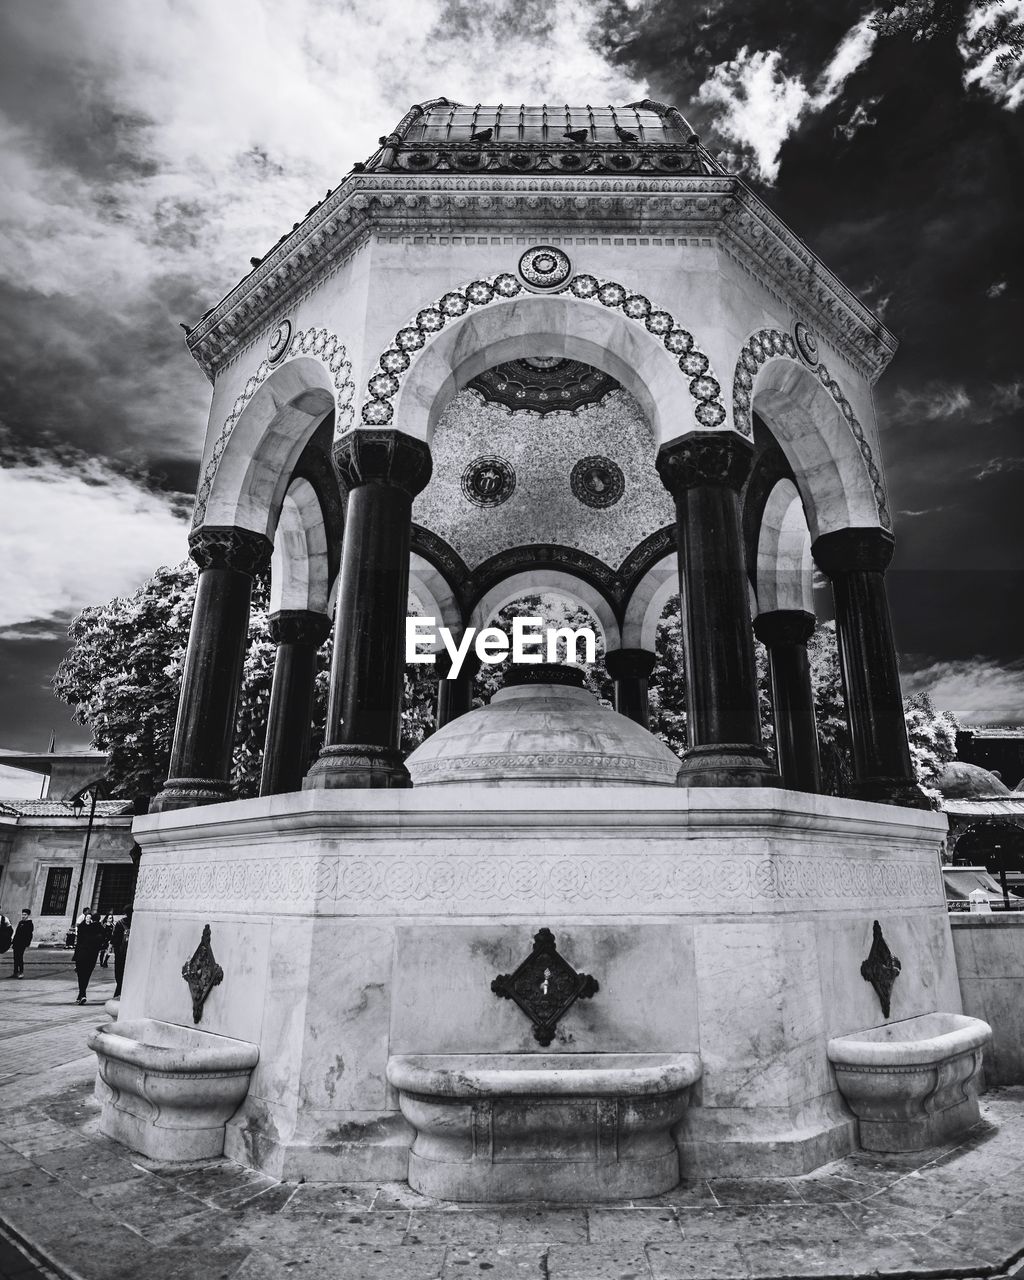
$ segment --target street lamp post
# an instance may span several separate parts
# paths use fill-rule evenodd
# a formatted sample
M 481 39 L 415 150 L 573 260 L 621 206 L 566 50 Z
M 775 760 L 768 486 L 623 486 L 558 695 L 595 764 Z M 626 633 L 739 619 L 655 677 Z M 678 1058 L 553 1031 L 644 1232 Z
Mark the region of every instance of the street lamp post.
M 72 916 L 71 932 L 77 933 L 77 921 L 97 803 L 102 794 L 107 792 L 107 784 L 102 777 L 87 784 L 71 797 L 68 802 L 74 810 L 76 819 L 81 817 L 85 804 L 85 795 L 90 794 L 90 804 L 88 822 L 83 844 L 83 851 Z

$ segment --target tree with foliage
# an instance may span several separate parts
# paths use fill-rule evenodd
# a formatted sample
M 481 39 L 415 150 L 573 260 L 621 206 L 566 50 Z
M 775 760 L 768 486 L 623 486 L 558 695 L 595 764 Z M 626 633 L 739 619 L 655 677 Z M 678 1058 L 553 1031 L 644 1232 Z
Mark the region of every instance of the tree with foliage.
M 108 775 L 114 795 L 141 802 L 156 795 L 168 773 L 179 694 L 198 576 L 194 563 L 187 561 L 173 568 L 163 567 L 134 594 L 84 611 L 70 626 L 71 647 L 53 679 L 55 695 L 72 706 L 74 721 L 91 727 L 94 747 L 109 754 Z M 269 635 L 269 580 L 263 576 L 254 582 L 242 682 L 239 697 L 231 781 L 237 797 L 253 796 L 258 792 L 276 648 Z M 402 736 L 402 749 L 410 751 L 432 726 L 436 684 L 433 668 L 416 667 L 406 668 Z M 332 645 L 329 637 L 322 648 L 315 689 L 312 744 L 314 752 L 322 745 Z

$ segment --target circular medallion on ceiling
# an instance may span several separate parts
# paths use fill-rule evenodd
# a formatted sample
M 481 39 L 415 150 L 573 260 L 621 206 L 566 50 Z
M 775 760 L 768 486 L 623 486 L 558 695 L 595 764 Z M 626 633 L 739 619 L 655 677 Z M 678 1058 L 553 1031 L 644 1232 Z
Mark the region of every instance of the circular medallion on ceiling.
M 514 469 L 505 459 L 495 456 L 485 456 L 472 461 L 464 470 L 461 481 L 462 491 L 467 500 L 479 507 L 492 507 L 500 505 L 510 498 L 515 489 L 516 479 Z
M 818 364 L 818 344 L 814 333 L 801 321 L 796 321 L 793 332 L 794 339 L 799 353 L 802 358 L 809 366 L 814 367 Z
M 584 504 L 593 508 L 607 508 L 619 501 L 624 491 L 624 476 L 617 464 L 604 456 L 591 456 L 579 460 L 573 468 L 570 478 L 572 492 Z
M 570 259 L 563 251 L 556 247 L 544 245 L 530 249 L 523 254 L 519 263 L 519 275 L 531 288 L 542 291 L 546 291 L 561 287 L 570 277 L 572 270 Z
M 278 362 L 286 353 L 290 345 L 292 334 L 292 328 L 289 320 L 283 320 L 278 325 L 270 337 L 267 350 L 267 358 L 271 364 Z

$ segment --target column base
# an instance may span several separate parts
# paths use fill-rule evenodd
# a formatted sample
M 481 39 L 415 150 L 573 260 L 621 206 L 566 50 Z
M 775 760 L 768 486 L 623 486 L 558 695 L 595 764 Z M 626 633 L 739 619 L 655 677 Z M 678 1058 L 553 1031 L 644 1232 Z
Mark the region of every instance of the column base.
M 917 809 L 931 810 L 935 807 L 930 800 L 916 783 L 902 778 L 876 777 L 859 780 L 851 784 L 850 791 L 851 797 L 856 799 Z
M 399 750 L 361 744 L 349 745 L 334 744 L 324 747 L 303 781 L 302 789 L 367 789 L 406 788 L 412 785 Z
M 224 780 L 195 778 L 168 778 L 159 793 L 150 803 L 149 812 L 154 813 L 229 801 L 235 797 L 230 783 Z
M 702 745 L 688 749 L 683 755 L 676 785 L 684 787 L 782 787 L 782 781 L 767 750 L 750 744 L 723 743 Z

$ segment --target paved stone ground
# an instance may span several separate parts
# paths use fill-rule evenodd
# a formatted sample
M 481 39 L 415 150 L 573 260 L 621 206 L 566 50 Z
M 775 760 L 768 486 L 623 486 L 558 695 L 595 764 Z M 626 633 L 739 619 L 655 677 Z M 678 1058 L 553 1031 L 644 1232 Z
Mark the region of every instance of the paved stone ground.
M 908 1157 L 854 1156 L 804 1178 L 714 1180 L 625 1206 L 455 1206 L 424 1199 L 402 1184 L 281 1184 L 220 1160 L 187 1166 L 159 1166 L 98 1135 L 91 1060 L 80 1055 L 81 1036 L 100 1011 L 66 1004 L 75 993 L 65 974 L 66 955 L 45 965 L 40 952 L 26 981 L 0 989 L 0 1223 L 31 1257 L 12 1251 L 0 1231 L 0 1279 L 34 1280 L 55 1274 L 80 1280 L 266 1280 L 293 1275 L 315 1280 L 768 1280 L 778 1277 L 976 1277 L 1012 1274 L 1024 1252 L 1024 1088 L 994 1091 L 985 1098 L 983 1122 L 961 1143 Z M 109 994 L 105 978 L 96 989 L 95 1002 Z

